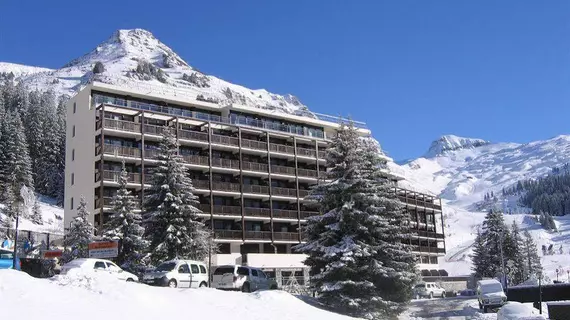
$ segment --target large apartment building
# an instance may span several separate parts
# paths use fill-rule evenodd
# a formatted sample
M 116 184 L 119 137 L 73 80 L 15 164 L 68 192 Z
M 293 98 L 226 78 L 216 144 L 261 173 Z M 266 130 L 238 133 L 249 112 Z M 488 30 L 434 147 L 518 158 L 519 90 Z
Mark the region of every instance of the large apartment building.
M 141 90 L 94 82 L 87 85 L 67 103 L 67 123 L 65 207 L 65 225 L 68 226 L 76 211 L 81 196 L 85 197 L 92 214 L 93 224 L 98 228 L 110 217 L 112 199 L 117 190 L 122 160 L 129 172 L 129 186 L 139 200 L 140 211 L 152 168 L 156 165 L 157 149 L 163 130 L 169 126 L 179 141 L 179 152 L 185 161 L 203 212 L 200 216 L 214 232 L 221 251 L 214 256 L 214 264 L 247 264 L 265 268 L 302 272 L 304 256 L 293 252 L 292 247 L 303 240 L 301 226 L 307 217 L 320 213 L 316 203 L 305 199 L 311 187 L 323 179 L 327 169 L 324 157 L 329 139 L 339 125 L 339 118 L 322 115 L 302 116 L 279 113 L 269 110 L 233 104 L 223 106 L 173 91 L 154 94 L 148 90 Z M 435 197 L 399 188 L 398 181 L 404 178 L 386 171 L 386 176 L 394 186 L 394 190 L 405 204 L 411 216 L 410 227 L 417 231 L 417 235 L 407 240 L 417 253 L 423 269 L 436 269 L 437 257 L 445 253 L 441 203 Z M 364 123 L 354 122 L 362 136 L 371 134 Z

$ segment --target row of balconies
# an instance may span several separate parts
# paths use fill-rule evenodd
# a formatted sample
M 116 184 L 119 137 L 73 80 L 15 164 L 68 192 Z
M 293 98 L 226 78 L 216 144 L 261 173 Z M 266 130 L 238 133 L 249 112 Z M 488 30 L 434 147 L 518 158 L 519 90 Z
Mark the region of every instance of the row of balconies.
M 317 170 L 308 169 L 277 165 L 270 165 L 261 163 L 242 161 L 232 159 L 212 158 L 212 167 L 240 170 L 249 171 L 287 175 L 295 176 L 296 175 L 309 178 L 317 178 L 318 174 Z M 141 158 L 142 150 L 138 148 L 108 145 L 105 145 L 103 150 L 104 154 L 118 157 Z M 187 164 L 209 166 L 209 157 L 197 155 L 182 155 L 182 157 Z M 159 151 L 154 149 L 144 149 L 144 155 L 145 159 L 152 160 L 158 159 Z M 321 170 L 321 174 L 324 176 L 325 172 Z
M 401 202 L 405 203 L 405 204 L 414 206 L 415 205 L 421 207 L 429 208 L 442 211 L 441 207 L 442 208 L 440 204 L 433 201 L 428 201 L 420 199 L 410 197 L 410 196 L 407 197 L 400 194 L 398 196 Z
M 141 124 L 128 121 L 112 119 L 105 119 L 105 128 L 115 130 L 147 134 L 161 136 L 165 130 L 164 126 L 151 125 L 147 124 L 141 125 Z M 263 151 L 267 151 L 295 155 L 295 147 L 273 143 L 269 143 L 265 142 L 246 139 L 241 139 L 241 149 L 253 149 Z M 181 140 L 195 141 L 205 143 L 209 142 L 208 133 L 203 132 L 180 129 L 178 131 L 178 139 Z M 240 147 L 240 140 L 236 137 L 225 136 L 216 134 L 211 134 L 211 143 L 235 147 Z M 297 156 L 316 158 L 317 154 L 316 149 L 312 149 L 297 147 Z M 318 155 L 320 159 L 324 159 L 325 155 L 325 151 L 319 151 Z
M 445 254 L 446 252 L 445 248 L 432 247 L 428 246 L 411 246 L 412 253 L 413 252 L 426 253 L 441 254 Z
M 269 231 L 227 230 L 214 230 L 214 235 L 216 240 L 251 240 L 274 241 L 287 241 L 300 242 L 300 234 L 297 232 L 273 232 Z

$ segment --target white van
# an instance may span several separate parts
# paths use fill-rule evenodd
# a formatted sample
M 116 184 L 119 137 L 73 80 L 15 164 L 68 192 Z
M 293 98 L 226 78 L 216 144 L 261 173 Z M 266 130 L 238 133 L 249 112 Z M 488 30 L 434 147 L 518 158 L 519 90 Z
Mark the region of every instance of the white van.
M 244 292 L 252 292 L 258 290 L 268 290 L 266 289 L 274 290 L 278 288 L 276 281 L 268 277 L 261 269 L 247 266 L 229 265 L 217 266 L 212 277 L 212 287 L 223 290 L 236 290 Z
M 190 260 L 172 260 L 161 263 L 155 270 L 144 274 L 142 282 L 150 285 L 163 286 L 167 286 L 173 288 L 189 288 L 208 287 L 208 273 L 206 265 L 203 262 Z
M 71 269 L 79 269 L 87 271 L 101 272 L 105 272 L 110 274 L 117 278 L 118 280 L 130 282 L 136 282 L 139 280 L 137 276 L 129 272 L 123 270 L 113 262 L 108 260 L 91 258 L 79 258 L 71 261 L 62 266 L 60 274 L 64 275 L 68 273 Z
M 488 280 L 482 280 L 478 281 L 477 286 L 477 292 L 479 304 L 479 308 L 485 313 L 490 309 L 498 308 L 504 305 L 507 301 L 507 297 L 503 290 L 502 284 L 498 281 L 494 279 Z

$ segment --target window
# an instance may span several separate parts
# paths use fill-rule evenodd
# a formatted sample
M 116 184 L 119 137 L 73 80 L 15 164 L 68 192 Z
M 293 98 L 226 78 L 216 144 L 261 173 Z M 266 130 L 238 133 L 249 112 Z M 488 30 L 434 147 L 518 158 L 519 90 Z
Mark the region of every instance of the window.
M 257 270 L 253 269 L 251 269 L 251 273 L 253 275 L 251 276 L 258 277 L 258 273 Z
M 238 267 L 237 274 L 240 275 L 249 276 L 249 269 L 244 267 Z
M 71 173 L 71 185 L 74 185 L 74 173 Z
M 171 271 L 175 268 L 176 264 L 177 263 L 171 262 L 166 262 L 168 263 L 163 263 L 156 268 L 157 273 L 158 272 Z
M 73 107 L 73 113 L 76 113 L 76 102 L 74 102 Z
M 74 209 L 74 204 L 73 197 L 71 197 L 70 201 L 70 205 L 71 209 Z
M 75 125 L 73 125 L 72 130 L 72 137 L 76 137 L 75 136 L 76 129 L 75 131 Z
M 106 264 L 108 269 L 111 270 L 117 271 L 121 269 L 116 265 L 110 262 L 107 262 Z
M 267 275 L 262 271 L 260 270 L 258 271 L 259 277 L 264 278 L 268 278 Z
M 233 274 L 234 272 L 234 267 L 229 267 L 229 266 L 227 267 L 219 267 L 215 269 L 214 274 L 215 275 Z
M 95 261 L 94 268 L 95 269 L 105 269 L 105 263 L 101 261 L 97 261 L 96 263 Z
M 75 157 L 75 149 L 72 149 L 72 153 L 71 158 L 72 156 L 72 161 L 74 161 Z
M 197 265 L 193 264 L 192 263 L 191 268 L 192 274 L 197 274 L 199 273 L 199 269 Z
M 205 267 L 201 265 L 199 266 L 200 268 L 200 273 L 205 274 L 207 273 L 207 271 Z
M 190 271 L 187 264 L 185 264 L 181 265 L 178 269 L 178 273 L 182 274 L 186 274 L 190 273 Z

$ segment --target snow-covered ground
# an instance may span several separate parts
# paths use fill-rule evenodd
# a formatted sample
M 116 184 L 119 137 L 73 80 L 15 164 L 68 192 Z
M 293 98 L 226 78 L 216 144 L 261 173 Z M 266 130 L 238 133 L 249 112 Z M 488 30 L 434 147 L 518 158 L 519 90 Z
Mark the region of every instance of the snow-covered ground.
M 38 201 L 43 219 L 43 225 L 34 224 L 30 219 L 22 216 L 19 222 L 19 230 L 56 234 L 63 234 L 64 230 L 63 221 L 64 213 L 64 209 L 56 205 L 56 201 L 50 197 L 39 196 Z M 32 208 L 27 208 L 27 215 L 31 215 L 32 211 Z M 5 219 L 5 217 L 0 211 L 0 219 Z M 0 204 L 0 209 L 4 205 Z
M 320 320 L 353 319 L 317 308 L 283 291 L 264 291 L 248 294 L 220 291 L 208 288 L 196 289 L 178 289 L 151 287 L 144 284 L 121 282 L 109 276 L 73 273 L 68 276 L 57 276 L 52 279 L 39 279 L 33 278 L 24 273 L 11 270 L 0 270 L 0 302 L 2 319 L 33 319 L 86 320 L 106 318 L 115 319 L 194 319 L 237 320 L 241 319 L 254 320 L 260 319 L 284 320 L 295 319 Z

